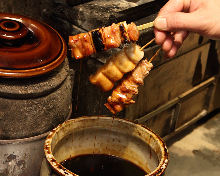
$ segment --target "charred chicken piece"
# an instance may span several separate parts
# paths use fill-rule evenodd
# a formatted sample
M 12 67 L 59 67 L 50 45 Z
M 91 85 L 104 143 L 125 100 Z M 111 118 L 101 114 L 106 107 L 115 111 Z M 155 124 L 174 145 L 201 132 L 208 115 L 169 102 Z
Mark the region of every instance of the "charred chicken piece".
M 69 46 L 71 49 L 71 54 L 73 58 L 80 59 L 90 55 L 97 52 L 110 49 L 111 48 L 117 48 L 123 43 L 136 42 L 139 38 L 139 32 L 136 25 L 133 22 L 127 25 L 127 23 L 126 22 L 122 22 L 117 24 L 113 23 L 111 26 L 105 27 L 104 27 L 90 31 L 87 33 L 81 33 L 74 36 L 69 36 Z
M 112 95 L 108 97 L 107 102 L 105 105 L 113 114 L 115 114 L 123 110 L 124 106 L 126 105 L 135 103 L 134 99 L 133 101 L 132 99 L 134 95 L 138 94 L 138 87 L 143 84 L 143 81 L 145 77 L 149 74 L 149 72 L 153 67 L 152 63 L 148 62 L 145 58 L 144 60 L 142 60 L 132 72 L 128 74 L 126 78 L 122 80 L 122 82 L 113 90 Z

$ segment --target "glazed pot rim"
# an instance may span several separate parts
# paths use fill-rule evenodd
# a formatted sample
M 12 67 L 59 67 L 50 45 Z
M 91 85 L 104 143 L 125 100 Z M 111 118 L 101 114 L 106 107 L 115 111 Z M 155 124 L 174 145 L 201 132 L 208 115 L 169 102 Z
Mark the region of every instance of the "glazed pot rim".
M 100 118 L 108 120 L 117 120 L 118 122 L 122 122 L 133 125 L 138 126 L 136 127 L 141 128 L 146 131 L 157 141 L 160 148 L 162 154 L 161 159 L 156 169 L 150 173 L 145 176 L 161 176 L 164 172 L 167 167 L 168 163 L 168 150 L 165 144 L 159 135 L 158 135 L 150 129 L 140 124 L 136 124 L 133 122 L 126 119 L 124 119 L 102 116 L 83 116 L 77 118 L 68 120 L 63 123 L 59 125 L 50 132 L 45 141 L 44 150 L 46 158 L 46 159 L 56 172 L 64 176 L 78 176 L 78 175 L 70 171 L 64 167 L 59 163 L 57 161 L 53 155 L 52 152 L 51 146 L 52 140 L 55 134 L 66 125 L 69 124 L 79 121 L 89 119 L 95 120 Z

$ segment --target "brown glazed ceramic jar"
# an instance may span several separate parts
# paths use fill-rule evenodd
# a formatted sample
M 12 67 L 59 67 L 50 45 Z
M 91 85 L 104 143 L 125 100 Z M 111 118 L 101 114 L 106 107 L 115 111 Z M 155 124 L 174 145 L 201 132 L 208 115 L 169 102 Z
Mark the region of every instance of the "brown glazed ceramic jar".
M 115 156 L 131 162 L 148 173 L 144 176 L 164 176 L 168 163 L 168 151 L 166 146 L 162 139 L 152 131 L 145 127 L 123 119 L 109 117 L 91 116 L 83 116 L 83 117 L 72 119 L 65 122 L 54 129 L 50 132 L 45 141 L 44 150 L 45 154 L 45 158 L 42 163 L 40 174 L 40 176 L 77 176 L 78 172 L 70 171 L 62 165 L 62 162 L 68 159 L 83 155 L 94 154 L 92 155 L 101 154 Z M 90 164 L 92 170 L 93 168 L 94 164 L 92 160 Z M 102 169 L 100 169 L 100 175 L 102 175 Z M 96 162 L 96 166 L 100 164 L 99 162 Z M 127 168 L 120 167 L 122 170 Z
M 66 44 L 60 35 L 52 28 L 46 24 L 34 20 L 23 16 L 8 14 L 0 14 L 0 175 L 15 176 L 26 176 L 24 175 L 38 176 L 42 159 L 44 155 L 43 150 L 43 143 L 49 131 L 59 124 L 63 122 L 70 117 L 72 101 L 72 83 L 73 71 L 69 69 L 69 64 L 66 55 Z
M 45 133 L 52 129 L 67 118 L 71 111 L 72 83 L 72 78 L 70 72 L 68 61 L 66 57 L 66 45 L 63 39 L 58 32 L 48 25 L 23 16 L 8 14 L 0 14 L 0 139 L 5 140 L 31 137 Z

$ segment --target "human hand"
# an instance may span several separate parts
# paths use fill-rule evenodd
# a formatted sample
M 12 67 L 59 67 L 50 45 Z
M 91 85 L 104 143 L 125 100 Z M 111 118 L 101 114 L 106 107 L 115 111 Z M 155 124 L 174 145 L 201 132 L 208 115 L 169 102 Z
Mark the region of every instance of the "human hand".
M 220 39 L 220 0 L 169 0 L 160 11 L 154 23 L 155 28 L 154 31 L 155 35 L 156 43 L 162 46 L 162 48 L 168 57 L 173 57 L 176 53 L 178 49 L 188 35 L 189 32 L 195 32 L 213 39 Z

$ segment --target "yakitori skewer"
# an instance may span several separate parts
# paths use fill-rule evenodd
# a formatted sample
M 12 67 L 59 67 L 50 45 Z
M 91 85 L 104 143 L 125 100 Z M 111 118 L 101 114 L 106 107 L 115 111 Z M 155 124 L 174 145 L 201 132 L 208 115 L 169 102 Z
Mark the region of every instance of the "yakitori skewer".
M 98 28 L 93 30 L 86 33 L 81 33 L 73 36 L 69 36 L 69 46 L 71 50 L 72 57 L 76 59 L 80 59 L 93 54 L 94 53 L 110 49 L 111 48 L 115 48 L 119 47 L 122 43 L 126 43 L 135 42 L 139 39 L 139 31 L 148 28 L 153 27 L 153 22 L 148 23 L 138 26 L 134 23 L 127 24 L 126 22 L 121 22 L 116 24 L 114 23 L 110 26 Z

